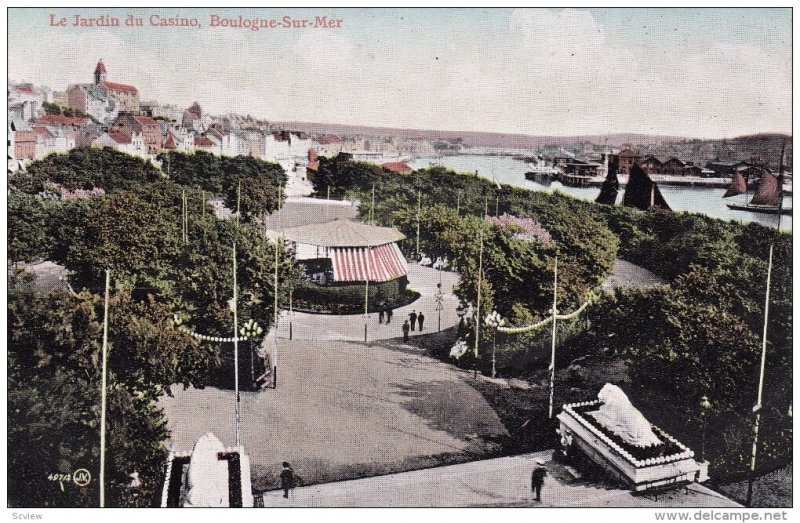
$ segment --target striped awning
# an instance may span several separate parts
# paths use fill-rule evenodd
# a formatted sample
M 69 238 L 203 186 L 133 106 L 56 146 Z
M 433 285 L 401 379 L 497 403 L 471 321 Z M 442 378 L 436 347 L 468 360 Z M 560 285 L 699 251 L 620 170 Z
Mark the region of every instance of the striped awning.
M 406 275 L 408 271 L 407 262 L 395 243 L 389 243 L 373 247 L 358 247 L 330 248 L 329 252 L 333 267 L 334 281 L 339 282 L 363 282 L 368 280 L 372 282 L 386 282 Z

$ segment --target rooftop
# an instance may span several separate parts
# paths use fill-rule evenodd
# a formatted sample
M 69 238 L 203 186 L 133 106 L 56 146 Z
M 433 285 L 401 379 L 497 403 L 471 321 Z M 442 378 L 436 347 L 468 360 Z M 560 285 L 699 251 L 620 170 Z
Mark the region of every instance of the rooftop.
M 132 140 L 132 136 L 130 134 L 119 131 L 110 131 L 106 133 L 111 139 L 120 144 L 130 144 Z
M 264 220 L 265 230 L 281 233 L 286 229 L 313 224 L 318 224 L 339 219 L 356 219 L 358 212 L 357 207 L 350 202 L 345 201 L 308 198 L 288 198 L 280 210 L 274 212 Z
M 211 147 L 216 146 L 214 142 L 208 138 L 204 136 L 195 136 L 194 141 L 195 146 L 204 147 Z
M 391 172 L 399 174 L 408 174 L 414 171 L 405 161 L 396 161 L 394 162 L 387 162 L 382 164 L 382 168 Z
M 131 85 L 119 83 L 104 81 L 102 85 L 111 90 L 131 92 L 132 93 L 138 93 L 138 89 Z
M 143 115 L 134 115 L 133 117 L 139 124 L 144 125 L 160 125 L 159 122 L 151 117 Z
M 87 124 L 89 120 L 89 117 L 79 116 L 49 115 L 44 115 L 34 120 L 34 124 L 51 125 L 73 125 L 82 126 Z
M 338 219 L 330 222 L 314 224 L 285 229 L 284 234 L 288 240 L 304 244 L 331 247 L 362 247 L 383 245 L 405 239 L 404 235 L 394 228 L 374 226 L 359 222 L 343 219 Z

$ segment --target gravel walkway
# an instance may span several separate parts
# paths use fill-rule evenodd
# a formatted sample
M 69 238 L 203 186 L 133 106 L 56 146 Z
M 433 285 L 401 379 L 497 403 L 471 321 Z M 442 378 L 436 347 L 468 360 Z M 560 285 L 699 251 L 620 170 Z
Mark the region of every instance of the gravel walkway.
M 613 268 L 610 277 L 603 283 L 602 288 L 605 290 L 611 290 L 619 288 L 648 288 L 667 284 L 667 281 L 648 270 L 627 261 L 621 259 L 617 259 Z

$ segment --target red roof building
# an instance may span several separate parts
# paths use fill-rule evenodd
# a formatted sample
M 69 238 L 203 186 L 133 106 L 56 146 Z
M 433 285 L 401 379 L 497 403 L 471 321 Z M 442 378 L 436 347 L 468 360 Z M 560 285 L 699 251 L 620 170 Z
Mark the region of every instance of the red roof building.
M 317 143 L 324 145 L 338 144 L 342 142 L 337 136 L 333 135 L 324 135 L 317 138 Z
M 34 124 L 43 125 L 73 126 L 80 127 L 85 126 L 89 121 L 89 117 L 79 116 L 49 115 L 44 115 L 34 120 Z
M 177 149 L 177 145 L 176 141 L 172 132 L 168 132 L 163 144 L 162 145 L 162 149 L 166 149 L 173 150 Z
M 638 153 L 630 149 L 625 149 L 618 154 L 619 164 L 619 173 L 622 174 L 629 175 L 632 167 L 636 163 L 637 163 L 640 156 Z
M 120 114 L 112 125 L 112 131 L 119 131 L 131 134 L 136 133 L 141 133 L 144 141 L 145 149 L 148 154 L 157 154 L 161 147 L 162 138 L 160 122 L 148 116 L 125 114 Z
M 194 143 L 195 147 L 206 148 L 215 146 L 215 143 L 207 137 L 201 135 L 197 135 L 194 139 Z
M 125 132 L 119 131 L 108 131 L 107 134 L 112 140 L 118 144 L 124 145 L 132 143 L 132 135 Z
M 106 81 L 101 84 L 108 89 L 114 91 L 119 91 L 133 93 L 138 93 L 138 89 L 131 85 Z
M 49 131 L 48 131 L 46 127 L 37 126 L 33 128 L 33 129 L 37 136 L 42 137 L 40 138 L 47 139 L 51 137 L 51 135 Z
M 101 59 L 97 64 L 94 73 L 94 84 L 96 88 L 117 101 L 119 105 L 119 112 L 139 113 L 140 107 L 139 93 L 137 88 L 131 85 L 107 81 L 108 73 L 104 64 Z
M 403 175 L 409 174 L 413 172 L 413 169 L 404 161 L 399 161 L 395 162 L 389 162 L 382 164 L 382 168 L 387 171 Z

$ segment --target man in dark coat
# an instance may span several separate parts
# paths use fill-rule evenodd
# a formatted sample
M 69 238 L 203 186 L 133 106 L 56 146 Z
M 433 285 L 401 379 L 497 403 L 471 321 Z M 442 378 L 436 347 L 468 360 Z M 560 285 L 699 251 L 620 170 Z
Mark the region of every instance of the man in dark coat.
M 419 330 L 422 331 L 425 318 L 425 317 L 422 311 L 418 314 L 417 320 L 419 325 Z
M 281 487 L 284 491 L 283 497 L 288 499 L 289 495 L 289 491 L 295 487 L 295 483 L 294 472 L 291 466 L 287 461 L 282 463 L 283 468 L 280 474 L 281 482 Z
M 417 319 L 417 315 L 415 310 L 411 310 L 413 311 L 409 314 L 410 326 L 410 330 L 413 331 L 415 330 L 415 327 Z
M 403 326 L 402 324 L 403 340 L 404 342 L 408 342 L 409 338 L 409 331 L 410 329 L 408 320 L 405 320 Z
M 385 315 L 384 309 L 382 306 L 379 310 L 378 318 L 379 320 L 379 324 L 382 324 L 384 319 L 384 313 Z
M 541 501 L 541 490 L 543 485 L 544 479 L 547 473 L 543 467 L 537 467 L 532 471 L 531 486 L 532 490 L 535 495 L 535 501 Z
M 386 323 L 389 324 L 391 320 L 393 312 L 391 308 L 387 307 L 385 309 Z

